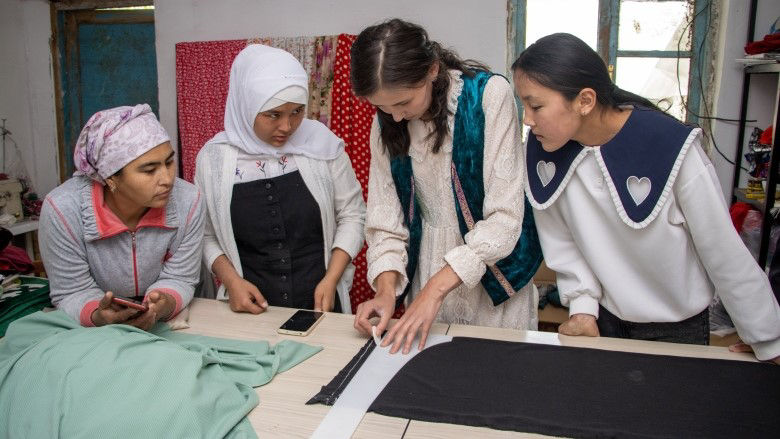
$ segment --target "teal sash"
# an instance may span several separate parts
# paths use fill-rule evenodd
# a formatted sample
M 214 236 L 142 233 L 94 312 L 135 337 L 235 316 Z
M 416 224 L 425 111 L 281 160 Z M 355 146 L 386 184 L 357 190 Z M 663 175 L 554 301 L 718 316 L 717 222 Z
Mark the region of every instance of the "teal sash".
M 482 97 L 485 85 L 493 74 L 479 71 L 474 78 L 463 75 L 463 89 L 458 101 L 458 109 L 455 115 L 453 139 L 452 166 L 452 182 L 459 227 L 464 237 L 477 221 L 483 220 L 483 203 L 485 194 L 483 175 L 484 143 L 484 113 L 482 107 Z M 541 263 L 542 254 L 530 204 L 521 189 L 525 210 L 520 238 L 511 254 L 489 267 L 480 281 L 490 296 L 494 305 L 499 305 L 530 281 Z M 391 170 L 397 193 L 403 209 L 404 224 L 409 229 L 408 258 L 406 273 L 410 282 L 399 301 L 400 303 L 409 291 L 417 268 L 422 228 L 419 205 L 416 199 L 411 160 L 408 155 L 391 159 Z

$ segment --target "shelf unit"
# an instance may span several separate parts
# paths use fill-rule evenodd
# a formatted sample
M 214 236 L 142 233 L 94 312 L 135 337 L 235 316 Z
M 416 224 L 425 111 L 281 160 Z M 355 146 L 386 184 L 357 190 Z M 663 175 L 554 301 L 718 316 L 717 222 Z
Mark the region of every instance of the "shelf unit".
M 738 138 L 737 151 L 735 158 L 736 167 L 734 177 L 734 198 L 739 201 L 747 202 L 760 210 L 763 216 L 758 264 L 762 267 L 766 267 L 771 229 L 774 219 L 772 215 L 772 209 L 775 204 L 776 185 L 780 183 L 779 169 L 780 161 L 780 137 L 776 134 L 780 126 L 780 63 L 776 63 L 752 65 L 745 67 L 741 109 L 739 118 L 740 122 Z M 751 76 L 758 74 L 773 74 L 777 76 L 775 95 L 774 116 L 773 115 L 774 126 L 771 157 L 766 187 L 766 195 L 763 200 L 747 199 L 744 195 L 744 190 L 739 188 L 740 171 L 745 133 L 745 121 L 747 117 L 747 107 Z
M 764 269 L 767 265 L 768 253 L 771 230 L 774 220 L 772 212 L 775 202 L 776 187 L 780 180 L 779 170 L 780 160 L 780 136 L 778 132 L 780 128 L 780 62 L 746 66 L 744 70 L 738 134 L 735 158 L 735 166 L 732 201 L 739 201 L 748 202 L 762 212 L 762 224 L 758 263 Z M 766 187 L 764 200 L 746 199 L 744 190 L 739 188 L 741 167 L 746 126 L 748 101 L 751 84 L 751 77 L 757 74 L 776 74 L 776 85 L 774 107 L 772 149 Z M 751 0 L 750 5 L 747 38 L 747 42 L 755 40 L 755 28 L 758 0 Z

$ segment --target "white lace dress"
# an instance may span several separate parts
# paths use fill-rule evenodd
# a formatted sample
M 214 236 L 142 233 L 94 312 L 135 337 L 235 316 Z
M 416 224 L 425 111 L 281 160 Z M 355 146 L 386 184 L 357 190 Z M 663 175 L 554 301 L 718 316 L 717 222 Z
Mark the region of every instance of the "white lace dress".
M 530 282 L 499 306 L 494 306 L 480 282 L 488 264 L 494 264 L 511 253 L 520 235 L 524 213 L 523 190 L 525 180 L 520 129 L 513 92 L 507 81 L 499 76 L 493 76 L 484 89 L 482 106 L 485 113 L 485 138 L 484 161 L 485 199 L 483 205 L 484 218 L 463 239 L 458 224 L 450 172 L 452 156 L 452 136 L 448 134 L 438 154 L 432 153 L 433 139 L 426 139 L 433 125 L 416 119 L 408 123 L 411 136 L 410 154 L 415 181 L 415 189 L 422 213 L 422 233 L 419 262 L 407 304 L 433 276 L 448 262 L 464 283 L 446 297 L 437 317 L 439 322 L 525 329 L 537 329 L 538 292 Z M 371 134 L 371 158 L 366 226 L 368 281 L 375 289 L 376 276 L 388 270 L 401 273 L 395 294 L 400 295 L 409 281 L 404 273 L 407 260 L 406 245 L 408 231 L 404 225 L 401 209 L 390 170 L 389 157 L 380 139 L 378 125 L 375 118 Z M 448 105 L 450 110 L 449 133 L 453 131 L 454 115 L 462 88 L 461 72 L 452 70 Z

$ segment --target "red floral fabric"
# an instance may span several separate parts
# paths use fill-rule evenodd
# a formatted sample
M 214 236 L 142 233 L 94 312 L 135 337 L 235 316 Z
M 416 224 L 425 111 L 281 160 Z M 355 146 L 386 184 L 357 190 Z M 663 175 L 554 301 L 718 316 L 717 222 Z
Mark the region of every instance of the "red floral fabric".
M 247 44 L 247 39 L 239 40 L 176 43 L 176 66 L 177 104 L 180 158 L 182 169 L 182 178 L 190 182 L 194 180 L 197 154 L 205 143 L 224 128 L 224 111 L 228 91 L 230 68 L 235 57 Z

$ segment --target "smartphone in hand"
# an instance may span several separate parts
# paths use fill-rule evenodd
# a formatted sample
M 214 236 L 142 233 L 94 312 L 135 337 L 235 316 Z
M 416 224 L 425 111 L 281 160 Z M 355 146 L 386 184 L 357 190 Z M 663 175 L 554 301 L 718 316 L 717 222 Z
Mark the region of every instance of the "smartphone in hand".
M 129 297 L 117 296 L 113 296 L 112 302 L 121 306 L 138 310 L 144 312 L 148 311 L 148 307 L 146 303 L 143 302 L 145 296 L 133 296 Z
M 305 310 L 297 310 L 277 331 L 278 333 L 292 335 L 304 336 L 308 335 L 321 320 L 325 313 Z

